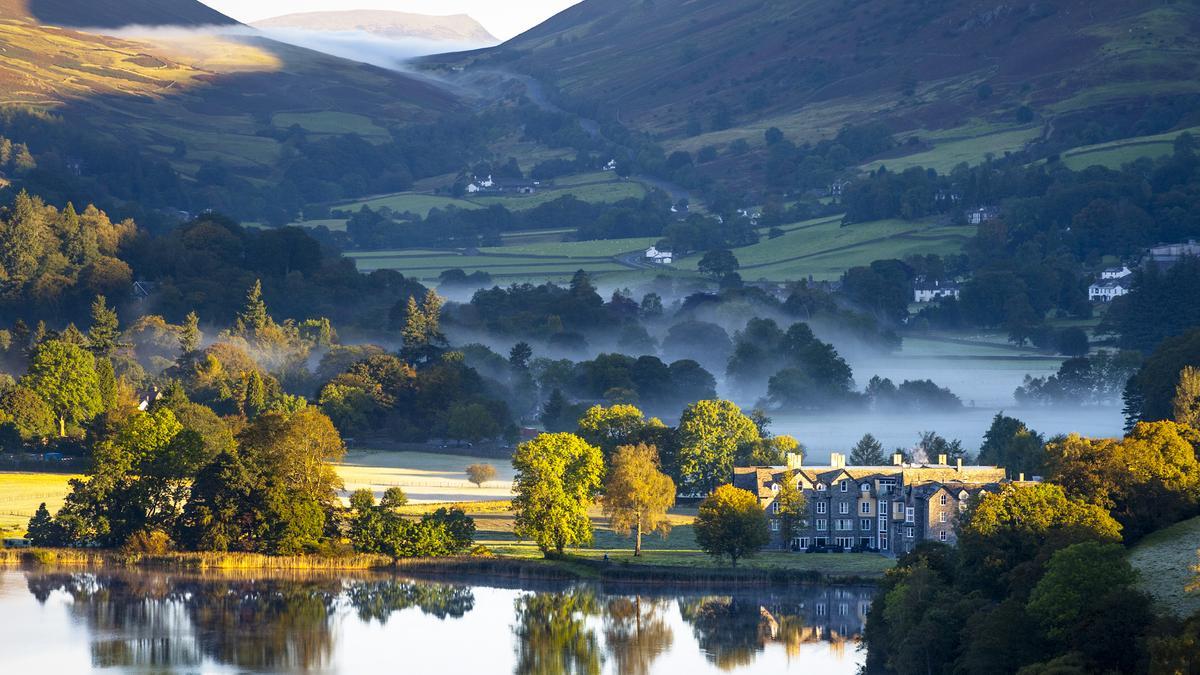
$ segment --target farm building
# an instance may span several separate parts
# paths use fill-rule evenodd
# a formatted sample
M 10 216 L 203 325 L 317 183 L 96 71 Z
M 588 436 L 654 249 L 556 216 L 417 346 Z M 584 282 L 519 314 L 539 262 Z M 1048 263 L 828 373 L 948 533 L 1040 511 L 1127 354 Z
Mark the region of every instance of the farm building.
M 1000 213 L 999 208 L 992 206 L 986 206 L 970 211 L 967 215 L 968 223 L 972 225 L 979 225 L 994 220 L 999 217 Z
M 671 252 L 658 250 L 654 245 L 645 251 L 645 257 L 647 261 L 654 264 L 669 265 L 673 263 L 673 253 Z
M 1134 274 L 1127 266 L 1122 266 L 1120 267 L 1115 267 L 1107 268 L 1101 272 L 1101 279 L 1104 280 L 1123 279 Z
M 1163 271 L 1182 261 L 1186 257 L 1200 257 L 1200 244 L 1193 239 L 1186 243 L 1165 244 L 1150 248 L 1148 253 L 1143 261 L 1144 267 L 1152 265 Z
M 918 282 L 914 287 L 914 300 L 918 303 L 924 303 L 939 299 L 951 297 L 958 299 L 960 292 L 960 288 L 957 283 L 949 282 L 932 281 L 934 282 Z

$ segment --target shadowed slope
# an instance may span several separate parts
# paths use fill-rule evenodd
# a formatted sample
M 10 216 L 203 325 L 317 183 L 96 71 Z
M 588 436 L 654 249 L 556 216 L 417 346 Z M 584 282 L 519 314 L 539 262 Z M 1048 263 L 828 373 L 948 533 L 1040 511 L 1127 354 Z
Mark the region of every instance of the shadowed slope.
M 161 26 L 166 25 L 190 26 L 236 24 L 234 20 L 194 0 L 0 0 L 0 18 L 30 18 L 41 23 L 53 25 L 101 28 L 114 28 L 129 25 Z

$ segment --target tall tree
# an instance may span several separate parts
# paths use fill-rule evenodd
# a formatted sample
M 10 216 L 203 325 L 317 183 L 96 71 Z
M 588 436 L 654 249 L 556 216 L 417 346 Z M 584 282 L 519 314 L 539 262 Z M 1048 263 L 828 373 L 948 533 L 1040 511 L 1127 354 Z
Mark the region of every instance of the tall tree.
M 243 308 L 238 314 L 235 324 L 236 331 L 241 334 L 258 332 L 270 325 L 271 321 L 267 308 L 262 296 L 262 282 L 257 278 L 252 287 L 248 290 Z
M 26 385 L 47 403 L 58 419 L 60 436 L 65 438 L 67 422 L 77 423 L 89 421 L 103 410 L 103 403 L 93 356 L 78 346 L 63 341 L 51 340 L 42 343 L 35 348 L 25 381 Z
M 1191 366 L 1187 366 L 1181 370 L 1173 402 L 1175 422 L 1200 430 L 1200 369 Z
M 588 442 L 601 448 L 606 457 L 610 457 L 617 447 L 636 442 L 638 435 L 647 425 L 645 414 L 635 406 L 626 404 L 620 404 L 607 407 L 595 405 L 586 411 L 579 421 L 578 435 Z
M 561 554 L 566 546 L 585 544 L 592 542 L 592 528 L 588 512 L 600 488 L 604 470 L 602 452 L 574 434 L 557 433 L 542 435 L 517 447 L 512 462 L 516 473 L 513 506 L 516 516 L 515 532 L 518 537 L 533 539 L 544 553 L 555 551 Z
M 181 352 L 185 355 L 192 353 L 198 350 L 202 342 L 202 334 L 199 325 L 199 319 L 197 314 L 193 311 L 188 313 L 181 328 L 179 335 L 179 344 Z
M 872 434 L 866 433 L 850 452 L 849 463 L 854 466 L 877 466 L 885 464 L 886 460 L 882 444 Z
M 684 492 L 705 494 L 732 480 L 734 461 L 739 446 L 760 439 L 759 432 L 753 420 L 743 414 L 736 404 L 729 401 L 699 401 L 687 407 L 682 414 L 678 430 L 679 441 L 678 466 Z
M 701 503 L 694 527 L 697 542 L 702 550 L 716 558 L 727 556 L 735 568 L 739 559 L 757 553 L 770 541 L 766 515 L 756 496 L 749 492 L 727 484 L 717 488 Z
M 615 531 L 627 536 L 632 531 L 635 537 L 634 557 L 641 556 L 642 536 L 645 531 L 657 531 L 665 537 L 670 532 L 671 524 L 666 512 L 675 504 L 675 486 L 670 477 L 660 471 L 658 453 L 655 447 L 643 444 L 620 446 L 613 456 L 610 470 L 605 485 L 605 494 L 602 501 L 605 515 L 609 517 Z
M 773 502 L 777 505 L 773 514 L 779 521 L 780 525 L 779 529 L 782 547 L 787 548 L 793 539 L 807 508 L 807 501 L 803 492 L 799 487 L 797 478 L 789 471 L 787 471 Z
M 104 295 L 97 295 L 91 306 L 91 324 L 88 334 L 88 345 L 91 352 L 98 357 L 110 358 L 117 349 L 120 335 L 119 321 L 116 311 L 108 306 Z

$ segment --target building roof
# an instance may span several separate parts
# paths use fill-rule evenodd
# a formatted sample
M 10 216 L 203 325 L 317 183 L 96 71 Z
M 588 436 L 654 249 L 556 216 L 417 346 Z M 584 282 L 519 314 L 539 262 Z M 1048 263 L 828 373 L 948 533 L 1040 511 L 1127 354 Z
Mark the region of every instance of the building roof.
M 897 465 L 836 467 L 832 466 L 819 466 L 790 469 L 786 467 L 737 467 L 734 471 L 734 486 L 751 492 L 761 498 L 773 496 L 772 484 L 782 482 L 785 474 L 798 475 L 805 486 L 814 485 L 819 482 L 831 485 L 845 476 L 858 484 L 883 478 L 900 478 L 906 486 L 938 484 L 964 487 L 969 490 L 989 485 L 998 485 L 1006 479 L 1006 472 L 1002 467 L 974 465 L 940 465 L 927 463 Z

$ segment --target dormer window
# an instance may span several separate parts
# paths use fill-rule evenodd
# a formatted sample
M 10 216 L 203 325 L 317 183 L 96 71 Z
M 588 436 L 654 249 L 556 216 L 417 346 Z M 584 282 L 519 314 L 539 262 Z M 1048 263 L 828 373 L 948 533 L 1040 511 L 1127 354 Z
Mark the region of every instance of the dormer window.
M 865 493 L 870 491 L 870 485 L 869 483 L 865 483 L 861 485 L 861 491 Z
M 940 494 L 940 505 L 944 505 L 943 506 L 947 505 L 948 501 L 948 497 L 946 494 L 942 494 L 941 496 Z
M 843 492 L 848 492 L 849 486 L 849 481 L 844 479 L 840 483 L 840 490 Z
M 777 493 L 781 490 L 781 486 L 777 483 L 773 483 L 771 486 L 771 489 L 773 493 Z
M 828 488 L 827 487 L 824 483 L 818 483 L 816 487 L 817 491 L 824 491 Z

